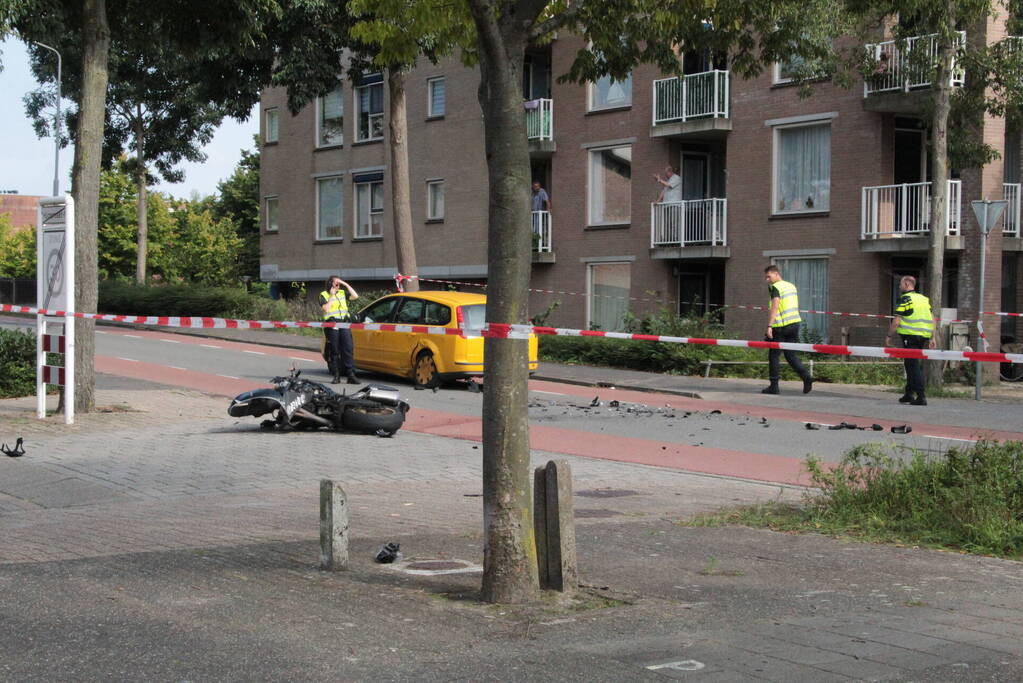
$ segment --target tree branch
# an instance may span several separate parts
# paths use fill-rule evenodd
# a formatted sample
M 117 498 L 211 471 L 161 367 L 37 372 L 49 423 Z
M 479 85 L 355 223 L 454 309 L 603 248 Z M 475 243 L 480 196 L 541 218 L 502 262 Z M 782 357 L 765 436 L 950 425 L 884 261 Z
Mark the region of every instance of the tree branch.
M 541 22 L 535 24 L 529 33 L 529 39 L 534 40 L 543 37 L 572 22 L 577 18 L 585 2 L 572 3 L 564 12 L 563 12 Z

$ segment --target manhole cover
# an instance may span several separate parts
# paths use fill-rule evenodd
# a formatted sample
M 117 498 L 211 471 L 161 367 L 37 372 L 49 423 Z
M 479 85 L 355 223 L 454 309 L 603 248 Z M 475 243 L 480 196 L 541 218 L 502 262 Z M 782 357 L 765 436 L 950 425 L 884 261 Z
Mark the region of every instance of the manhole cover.
M 574 495 L 581 497 L 604 498 L 611 498 L 638 495 L 638 492 L 630 490 L 610 489 L 596 489 L 594 490 L 587 490 L 579 491 Z
M 418 561 L 410 563 L 406 565 L 408 569 L 423 570 L 441 570 L 464 569 L 467 567 L 467 563 L 456 561 L 433 560 L 427 561 Z
M 574 512 L 575 517 L 580 518 L 607 518 L 617 516 L 621 516 L 623 513 L 617 511 L 604 509 L 575 509 Z

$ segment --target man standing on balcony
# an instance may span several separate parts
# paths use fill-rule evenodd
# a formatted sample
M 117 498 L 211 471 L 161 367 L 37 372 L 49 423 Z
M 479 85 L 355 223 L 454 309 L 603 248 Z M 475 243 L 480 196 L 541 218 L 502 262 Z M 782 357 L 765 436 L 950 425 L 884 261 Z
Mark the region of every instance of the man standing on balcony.
M 892 334 L 898 332 L 902 348 L 911 349 L 935 348 L 935 342 L 933 338 L 934 322 L 930 303 L 927 297 L 915 292 L 916 280 L 914 276 L 903 276 L 900 281 L 900 290 L 902 294 L 897 306 L 885 340 L 885 346 L 889 347 Z M 904 395 L 898 399 L 900 403 L 923 406 L 927 405 L 921 359 L 906 357 L 904 363 L 907 381 Z
M 654 178 L 662 187 L 657 203 L 678 202 L 682 202 L 682 180 L 678 173 L 676 168 L 669 166 L 665 168 L 663 177 L 655 173 Z
M 777 266 L 771 265 L 765 268 L 765 278 L 768 283 L 771 303 L 767 326 L 766 339 L 770 341 L 798 343 L 801 318 L 799 312 L 797 288 L 792 284 L 783 280 Z M 780 356 L 784 354 L 786 361 L 803 381 L 803 394 L 809 393 L 812 389 L 813 379 L 800 361 L 797 352 L 791 350 L 769 349 L 769 386 L 761 391 L 766 394 L 779 394 L 780 364 Z
M 548 193 L 542 187 L 540 181 L 535 180 L 532 184 L 532 191 L 531 208 L 532 212 L 543 211 L 551 212 L 551 202 Z

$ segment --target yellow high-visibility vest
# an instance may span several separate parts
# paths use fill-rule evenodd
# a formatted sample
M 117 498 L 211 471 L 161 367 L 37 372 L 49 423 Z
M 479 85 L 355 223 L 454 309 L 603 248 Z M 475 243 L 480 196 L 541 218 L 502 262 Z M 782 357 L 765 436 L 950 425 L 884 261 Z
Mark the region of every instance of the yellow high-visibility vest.
M 320 299 L 321 305 L 325 303 L 329 304 L 328 308 L 323 314 L 323 320 L 329 320 L 333 318 L 337 318 L 343 320 L 347 320 L 349 312 L 347 298 L 344 291 L 340 290 L 332 297 L 329 291 L 324 291 L 320 293 Z
M 903 295 L 894 313 L 899 316 L 899 323 L 896 332 L 901 335 L 919 336 L 929 338 L 933 335 L 934 322 L 929 299 L 925 296 L 916 292 L 908 292 Z M 910 310 L 909 315 L 903 315 Z
M 778 280 L 771 285 L 777 290 L 780 297 L 780 305 L 772 327 L 780 327 L 795 323 L 801 322 L 799 311 L 798 296 L 796 287 L 792 284 L 783 280 Z

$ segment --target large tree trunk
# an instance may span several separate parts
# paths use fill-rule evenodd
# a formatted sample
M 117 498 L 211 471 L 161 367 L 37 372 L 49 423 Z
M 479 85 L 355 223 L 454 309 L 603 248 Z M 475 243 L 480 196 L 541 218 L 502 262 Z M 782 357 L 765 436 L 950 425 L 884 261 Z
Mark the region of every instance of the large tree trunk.
M 411 215 L 408 154 L 407 137 L 407 116 L 404 72 L 399 68 L 388 69 L 388 83 L 390 103 L 389 128 L 390 132 L 391 188 L 394 232 L 398 269 L 401 274 L 412 276 L 418 275 Z M 409 291 L 419 291 L 419 279 L 411 279 L 404 282 L 404 290 Z
M 487 322 L 522 323 L 526 321 L 531 260 L 529 198 L 530 170 L 526 133 L 521 101 L 521 73 L 526 37 L 516 28 L 526 23 L 525 17 L 499 19 L 492 5 L 484 0 L 470 0 L 470 8 L 477 28 L 481 77 L 479 100 L 483 110 L 489 181 L 488 280 Z M 483 397 L 483 490 L 485 546 L 482 597 L 489 602 L 518 603 L 536 599 L 538 592 L 536 549 L 532 520 L 529 434 L 527 414 L 528 345 L 526 339 L 485 339 L 485 391 Z
M 953 58 L 955 53 L 954 38 L 940 40 L 938 48 L 938 63 L 935 75 L 933 104 L 934 108 L 930 127 L 932 152 L 931 157 L 930 239 L 928 255 L 928 294 L 934 314 L 939 316 L 943 304 L 942 300 L 945 239 L 947 232 L 946 215 L 949 207 L 948 186 L 949 177 L 947 145 L 948 135 L 948 122 L 951 105 L 951 80 Z M 942 362 L 925 362 L 926 384 L 939 389 L 943 384 Z M 954 26 L 954 0 L 947 0 L 950 26 Z M 940 334 L 940 327 L 936 326 L 935 333 Z
M 145 131 L 142 116 L 141 106 L 137 106 L 136 111 L 135 133 L 136 139 L 136 174 L 137 196 L 137 243 L 136 280 L 137 284 L 142 285 L 146 284 L 148 235 L 147 204 L 147 177 L 145 164 L 144 141 Z
M 75 200 L 75 265 L 76 309 L 85 312 L 96 312 L 98 300 L 98 257 L 97 244 L 99 191 L 108 75 L 107 69 L 110 37 L 105 0 L 83 0 L 82 91 L 77 125 L 72 182 L 72 194 Z M 94 320 L 79 320 L 76 325 L 75 346 L 75 412 L 89 412 L 95 408 L 95 375 L 94 371 L 95 325 Z

